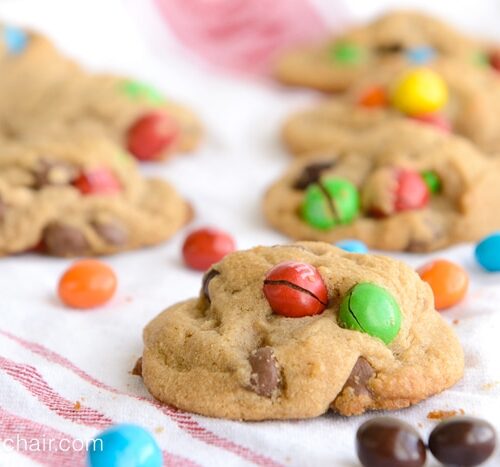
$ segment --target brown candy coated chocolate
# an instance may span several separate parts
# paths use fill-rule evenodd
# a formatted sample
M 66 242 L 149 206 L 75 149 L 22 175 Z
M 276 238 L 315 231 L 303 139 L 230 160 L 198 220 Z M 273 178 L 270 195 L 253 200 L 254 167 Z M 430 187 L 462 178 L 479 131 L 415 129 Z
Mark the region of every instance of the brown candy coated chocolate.
M 487 422 L 483 420 L 471 417 L 456 417 L 446 420 L 437 425 L 431 433 L 429 440 L 429 448 L 433 455 L 442 463 L 448 465 L 459 465 L 465 467 L 470 467 L 482 464 L 490 457 L 494 450 L 496 445 L 496 434 L 494 428 Z
M 418 433 L 413 427 L 402 421 L 391 417 L 377 417 L 366 422 L 359 427 L 356 437 L 356 448 L 358 457 L 361 463 L 365 467 L 421 467 L 425 464 L 426 458 L 426 449 L 424 444 Z
M 296 181 L 293 187 L 298 190 L 305 190 L 310 185 L 319 181 L 320 178 L 323 171 L 327 170 L 334 166 L 334 161 L 325 161 L 311 164 L 305 167 L 299 177 Z
M 248 358 L 252 370 L 250 380 L 250 388 L 259 395 L 266 397 L 272 397 L 272 396 L 278 388 L 280 383 L 280 373 L 277 361 L 272 348 L 268 346 L 265 346 L 253 351 Z
M 202 282 L 202 291 L 204 296 L 209 303 L 211 302 L 210 296 L 209 293 L 209 284 L 211 280 L 215 277 L 220 274 L 220 272 L 214 269 L 210 269 L 207 273 L 204 274 Z
M 76 256 L 86 254 L 89 250 L 89 244 L 82 231 L 75 227 L 58 222 L 54 222 L 46 227 L 43 234 L 43 238 L 45 246 L 48 252 L 57 256 Z
M 123 224 L 118 221 L 109 221 L 105 222 L 94 222 L 94 228 L 99 235 L 108 243 L 112 245 L 119 246 L 123 245 L 127 242 L 128 238 L 128 232 L 126 228 Z
M 367 386 L 368 381 L 373 377 L 375 373 L 372 367 L 365 358 L 359 357 L 351 372 L 351 373 L 346 382 L 343 389 L 352 388 L 356 396 L 365 395 L 370 395 L 370 391 Z

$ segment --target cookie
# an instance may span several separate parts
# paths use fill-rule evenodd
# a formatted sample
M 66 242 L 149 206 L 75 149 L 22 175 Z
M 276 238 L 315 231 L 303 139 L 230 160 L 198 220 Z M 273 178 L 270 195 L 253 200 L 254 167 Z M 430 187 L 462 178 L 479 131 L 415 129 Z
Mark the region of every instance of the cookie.
M 375 69 L 381 69 L 394 58 L 404 59 L 407 65 L 427 63 L 439 57 L 451 57 L 472 67 L 489 65 L 490 50 L 494 47 L 460 33 L 451 26 L 440 20 L 425 14 L 413 11 L 396 11 L 385 14 L 366 25 L 353 28 L 340 37 L 335 37 L 322 44 L 289 51 L 278 60 L 275 69 L 275 77 L 284 84 L 314 88 L 326 92 L 337 92 L 346 90 L 353 82 Z
M 156 244 L 165 241 L 190 220 L 191 209 L 171 185 L 163 180 L 143 178 L 138 171 L 133 158 L 108 141 L 90 138 L 75 140 L 37 140 L 12 143 L 2 143 L 2 156 L 0 160 L 0 255 L 6 255 L 30 251 L 65 257 L 78 256 L 105 255 Z
M 376 249 L 421 252 L 433 251 L 459 242 L 474 241 L 491 232 L 500 228 L 500 217 L 492 214 L 500 210 L 500 159 L 486 157 L 465 139 L 443 134 L 425 126 L 399 119 L 373 127 L 342 135 L 330 150 L 300 158 L 290 168 L 266 193 L 263 203 L 264 214 L 271 226 L 295 239 L 334 242 L 347 238 L 355 238 Z
M 77 135 L 107 137 L 141 160 L 157 160 L 176 152 L 188 152 L 197 147 L 202 133 L 201 126 L 195 115 L 187 108 L 163 97 L 160 92 L 145 83 L 117 76 L 98 74 L 89 74 L 72 61 L 54 51 L 38 45 L 40 41 L 47 42 L 40 35 L 30 35 L 24 50 L 0 62 L 0 97 L 2 104 L 0 111 L 0 132 L 6 138 L 21 139 L 34 135 L 52 135 L 56 137 L 70 132 Z
M 378 409 L 392 410 L 407 407 L 450 387 L 461 378 L 464 366 L 462 349 L 454 333 L 434 309 L 432 292 L 413 270 L 401 262 L 383 256 L 351 254 L 324 243 L 304 242 L 286 246 L 260 247 L 228 255 L 205 275 L 199 296 L 171 306 L 147 325 L 144 331 L 144 348 L 141 371 L 145 385 L 155 398 L 180 409 L 215 417 L 249 420 L 310 418 L 318 416 L 330 410 L 348 416 Z M 281 315 L 280 302 L 290 310 L 308 311 L 310 315 L 291 317 Z M 378 313 L 369 324 L 366 320 L 367 307 L 377 304 Z M 349 316 L 357 318 L 364 327 L 351 323 Z

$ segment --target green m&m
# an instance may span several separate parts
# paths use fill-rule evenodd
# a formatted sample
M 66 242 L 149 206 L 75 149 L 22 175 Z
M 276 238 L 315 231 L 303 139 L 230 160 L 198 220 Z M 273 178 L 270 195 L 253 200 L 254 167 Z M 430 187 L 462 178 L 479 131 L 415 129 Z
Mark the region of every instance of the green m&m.
M 331 47 L 330 51 L 330 55 L 332 59 L 336 62 L 340 64 L 349 65 L 354 65 L 360 63 L 364 58 L 364 53 L 363 49 L 356 44 L 350 42 L 342 41 L 336 43 Z
M 438 175 L 434 171 L 430 170 L 426 170 L 421 173 L 421 175 L 424 181 L 428 188 L 430 193 L 435 194 L 440 192 L 441 190 L 441 181 Z
M 302 217 L 308 224 L 317 229 L 323 230 L 327 230 L 335 226 L 350 223 L 358 215 L 360 208 L 360 197 L 357 189 L 352 183 L 347 180 L 339 178 L 331 178 L 309 185 L 305 194 L 301 210 Z
M 343 327 L 352 330 L 363 332 L 380 339 L 386 344 L 391 343 L 395 338 L 399 332 L 401 324 L 401 314 L 399 306 L 394 298 L 386 289 L 371 283 L 359 283 L 352 288 L 344 298 L 340 306 L 339 317 L 339 324 Z
M 149 103 L 153 105 L 159 105 L 164 104 L 165 100 L 162 94 L 158 90 L 151 86 L 147 84 L 138 81 L 130 80 L 126 80 L 122 83 L 122 87 L 126 95 L 134 99 L 143 99 Z

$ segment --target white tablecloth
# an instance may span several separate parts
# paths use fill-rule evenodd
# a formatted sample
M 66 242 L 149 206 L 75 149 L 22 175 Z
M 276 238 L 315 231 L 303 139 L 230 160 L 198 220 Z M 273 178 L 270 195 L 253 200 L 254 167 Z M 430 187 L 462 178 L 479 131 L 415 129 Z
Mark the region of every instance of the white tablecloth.
M 355 430 L 370 415 L 350 419 L 329 415 L 308 421 L 243 423 L 210 419 L 161 407 L 150 398 L 140 379 L 129 374 L 142 349 L 141 332 L 144 325 L 166 306 L 199 293 L 201 275 L 183 268 L 179 252 L 185 231 L 163 246 L 106 258 L 119 276 L 119 289 L 113 300 L 103 308 L 87 312 L 69 311 L 59 303 L 55 294 L 58 277 L 71 262 L 29 255 L 0 259 L 0 440 L 18 437 L 29 440 L 86 440 L 111 423 L 131 422 L 143 425 L 153 432 L 169 465 L 230 465 L 357 466 L 354 450 Z M 277 138 L 280 122 L 290 111 L 316 98 L 311 92 L 282 89 L 262 78 L 239 74 L 206 64 L 192 47 L 178 45 L 174 35 L 165 31 L 153 5 L 143 0 L 81 0 L 1 0 L 0 9 L 1 20 L 34 26 L 48 33 L 61 48 L 93 69 L 124 72 L 154 83 L 168 95 L 192 106 L 206 123 L 207 139 L 196 154 L 178 157 L 164 164 L 145 166 L 143 171 L 170 179 L 196 207 L 196 219 L 190 227 L 209 225 L 221 227 L 234 235 L 240 248 L 287 241 L 264 224 L 260 209 L 261 196 L 266 187 L 283 171 L 289 161 Z M 471 246 L 460 246 L 432 255 L 398 255 L 415 266 L 435 257 L 446 257 L 467 267 L 471 278 L 470 293 L 462 304 L 442 314 L 452 323 L 463 344 L 466 356 L 465 378 L 452 389 L 395 415 L 416 425 L 426 435 L 435 424 L 425 418 L 431 410 L 463 410 L 468 414 L 484 417 L 500 428 L 500 364 L 498 340 L 500 325 L 500 276 L 482 272 L 474 262 Z M 468 29 L 499 34 L 500 5 L 495 1 L 455 2 L 412 2 L 445 14 Z M 44 449 L 12 452 L 0 443 L 0 466 L 76 466 L 83 465 L 85 454 L 77 448 L 67 452 Z M 316 0 L 313 5 L 328 23 L 337 24 L 340 17 L 365 18 L 387 5 L 411 5 L 405 1 L 355 1 L 342 11 L 331 7 L 331 2 Z M 499 453 L 488 465 L 500 465 Z

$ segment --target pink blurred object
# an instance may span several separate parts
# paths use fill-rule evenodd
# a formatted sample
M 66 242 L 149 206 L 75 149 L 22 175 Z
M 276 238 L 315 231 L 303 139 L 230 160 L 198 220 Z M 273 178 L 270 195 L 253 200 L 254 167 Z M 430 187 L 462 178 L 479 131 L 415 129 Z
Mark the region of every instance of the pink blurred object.
M 291 45 L 316 41 L 326 36 L 331 29 L 322 18 L 310 0 L 154 0 L 169 28 L 175 34 L 182 44 L 210 63 L 234 71 L 256 73 L 265 73 L 277 52 Z M 339 22 L 343 22 L 344 12 L 341 2 L 332 3 L 332 8 L 339 8 Z

